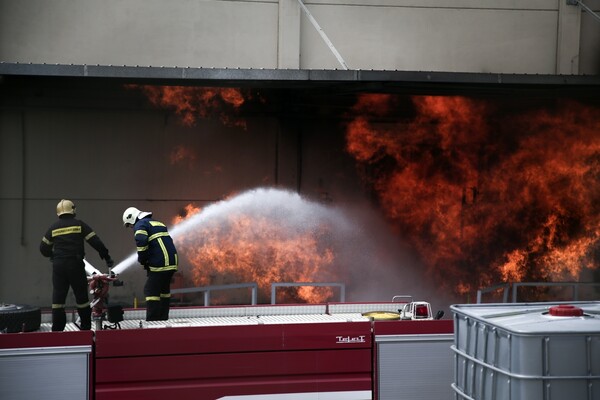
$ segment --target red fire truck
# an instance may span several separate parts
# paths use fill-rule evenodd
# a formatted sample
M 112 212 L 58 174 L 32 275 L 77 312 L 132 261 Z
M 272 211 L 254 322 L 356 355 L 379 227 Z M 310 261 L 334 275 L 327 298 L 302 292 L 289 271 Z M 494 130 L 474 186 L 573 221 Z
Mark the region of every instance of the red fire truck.
M 39 329 L 33 332 L 0 334 L 0 399 L 94 399 L 98 400 L 143 399 L 265 399 L 269 400 L 314 399 L 416 399 L 439 400 L 452 398 L 453 366 L 453 320 L 437 319 L 422 315 L 425 303 L 415 303 L 415 317 L 410 319 L 403 310 L 408 303 L 392 301 L 377 303 L 285 304 L 172 308 L 169 321 L 146 322 L 144 309 L 126 309 L 89 331 L 79 331 L 74 322 L 68 323 L 65 332 L 50 332 L 49 316 L 43 315 Z

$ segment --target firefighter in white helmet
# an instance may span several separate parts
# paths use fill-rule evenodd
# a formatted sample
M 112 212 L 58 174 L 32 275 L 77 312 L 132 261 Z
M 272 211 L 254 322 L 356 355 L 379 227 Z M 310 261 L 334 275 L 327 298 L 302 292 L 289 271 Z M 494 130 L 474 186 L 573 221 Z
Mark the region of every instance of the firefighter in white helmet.
M 146 303 L 146 321 L 168 320 L 170 304 L 170 287 L 171 279 L 178 267 L 178 258 L 176 248 L 165 224 L 152 218 L 152 212 L 145 212 L 130 206 L 123 214 L 123 223 L 125 227 L 133 227 L 139 263 L 147 270 L 147 278 L 144 288 L 144 292 Z
M 87 277 L 83 260 L 85 255 L 84 241 L 91 245 L 111 269 L 114 264 L 108 250 L 96 233 L 88 224 L 76 218 L 75 204 L 69 200 L 63 199 L 55 206 L 58 220 L 51 225 L 44 235 L 40 244 L 40 252 L 51 259 L 53 266 L 52 280 L 53 284 L 52 305 L 52 331 L 63 331 L 66 324 L 65 302 L 70 286 L 75 296 L 77 310 L 81 320 L 80 330 L 91 330 L 91 310 L 88 295 Z

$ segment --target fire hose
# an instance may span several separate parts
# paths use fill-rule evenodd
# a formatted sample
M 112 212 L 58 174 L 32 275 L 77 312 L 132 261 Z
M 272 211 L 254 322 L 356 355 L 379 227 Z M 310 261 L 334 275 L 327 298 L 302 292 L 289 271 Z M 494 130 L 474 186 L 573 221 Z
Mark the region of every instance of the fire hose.
M 106 315 L 105 311 L 108 298 L 108 293 L 111 282 L 115 286 L 121 286 L 122 282 L 118 280 L 117 275 L 113 272 L 109 270 L 109 274 L 104 274 L 91 265 L 88 261 L 84 259 L 85 268 L 87 275 L 88 284 L 90 289 L 90 293 L 93 297 L 90 306 L 92 309 L 92 319 L 95 324 L 95 329 L 99 330 L 103 328 L 102 323 L 105 319 Z M 115 324 L 114 328 L 118 327 L 118 323 L 122 320 L 122 308 L 116 307 L 120 309 L 112 312 L 109 306 L 109 321 Z

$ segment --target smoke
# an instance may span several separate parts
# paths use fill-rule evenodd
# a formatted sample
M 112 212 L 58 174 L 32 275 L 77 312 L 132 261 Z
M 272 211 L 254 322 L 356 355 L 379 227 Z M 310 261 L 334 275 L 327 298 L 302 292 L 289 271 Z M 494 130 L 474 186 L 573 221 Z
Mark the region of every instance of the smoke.
M 336 282 L 345 284 L 347 299 L 389 301 L 394 295 L 403 294 L 417 295 L 426 292 L 424 277 L 416 278 L 417 274 L 409 257 L 403 252 L 389 229 L 376 213 L 362 208 L 342 209 L 307 200 L 296 193 L 280 189 L 258 188 L 214 204 L 191 216 L 172 229 L 172 235 L 175 239 L 186 276 L 199 286 L 257 281 L 263 298 L 268 295 L 270 284 L 276 282 Z M 323 293 L 317 289 L 304 288 L 294 295 L 296 300 L 312 302 L 331 300 L 331 292 Z

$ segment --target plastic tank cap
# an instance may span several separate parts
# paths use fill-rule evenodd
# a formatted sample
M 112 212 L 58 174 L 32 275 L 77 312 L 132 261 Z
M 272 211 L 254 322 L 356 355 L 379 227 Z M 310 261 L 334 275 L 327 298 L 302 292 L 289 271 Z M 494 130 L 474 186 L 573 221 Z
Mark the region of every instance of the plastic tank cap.
M 555 316 L 565 316 L 569 317 L 576 316 L 583 316 L 583 311 L 581 308 L 570 305 L 560 305 L 556 306 L 550 307 L 549 311 L 550 315 Z

